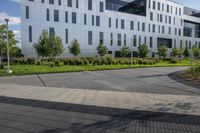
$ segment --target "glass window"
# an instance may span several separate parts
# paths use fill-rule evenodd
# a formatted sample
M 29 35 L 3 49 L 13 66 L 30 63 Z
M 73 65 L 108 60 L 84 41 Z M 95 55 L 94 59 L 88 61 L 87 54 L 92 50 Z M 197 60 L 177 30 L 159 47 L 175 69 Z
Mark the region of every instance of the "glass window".
M 133 42 L 133 46 L 136 47 L 137 47 L 137 36 L 135 34 L 134 36 L 133 39 L 134 37 Z
M 49 4 L 54 4 L 54 0 L 49 0 Z
M 75 24 L 77 23 L 76 17 L 76 13 L 74 12 L 72 12 L 72 23 Z
M 169 24 L 171 24 L 171 16 L 169 16 Z
M 118 46 L 121 46 L 121 34 L 117 34 L 118 42 Z
M 104 3 L 102 2 L 100 2 L 100 12 L 104 12 Z
M 154 47 L 153 46 L 153 37 L 150 37 L 150 48 Z
M 65 43 L 68 44 L 68 29 L 65 29 Z
M 111 33 L 110 36 L 110 45 L 113 46 L 113 33 Z
M 153 21 L 153 12 L 150 12 L 150 20 Z
M 72 7 L 72 0 L 68 0 L 67 3 L 68 1 L 67 5 L 68 3 L 68 7 Z
M 96 16 L 96 26 L 100 26 L 100 16 Z
M 169 5 L 167 5 L 167 12 L 169 12 Z
M 164 4 L 162 4 L 162 11 L 164 11 Z
M 149 32 L 151 32 L 151 24 L 149 24 Z
M 76 8 L 79 8 L 79 0 L 76 0 Z
M 29 19 L 29 6 L 26 6 L 26 19 Z
M 149 8 L 151 8 L 151 0 L 149 0 Z
M 124 46 L 126 46 L 126 34 L 124 34 Z
M 155 33 L 155 23 L 154 25 L 153 23 L 152 28 L 153 33 Z
M 99 40 L 100 44 L 104 43 L 104 36 L 103 32 L 100 32 L 99 36 Z
M 84 24 L 87 25 L 87 14 L 84 14 Z
M 92 10 L 92 0 L 88 0 L 88 10 Z
M 142 31 L 145 31 L 145 23 L 142 23 Z
M 156 3 L 157 2 L 153 1 L 153 9 L 156 9 Z
M 32 26 L 29 26 L 29 42 L 32 42 Z
M 163 22 L 163 16 L 164 15 L 160 14 L 160 22 Z
M 162 26 L 162 31 L 163 35 L 165 32 L 165 28 L 166 27 Z
M 116 28 L 118 28 L 118 19 L 116 19 Z
M 111 27 L 111 17 L 109 17 L 109 27 Z
M 168 28 L 168 33 L 171 34 L 171 27 Z
M 61 0 L 58 0 L 58 5 L 61 5 Z
M 68 11 L 65 11 L 65 22 L 68 23 Z
M 92 15 L 92 26 L 94 26 L 94 15 Z
M 140 22 L 138 22 L 138 31 L 140 31 Z
M 141 36 L 139 34 L 139 45 L 141 45 Z
M 179 8 L 179 15 L 181 15 L 181 8 Z
M 92 31 L 88 31 L 88 44 L 91 45 L 92 45 L 92 41 L 93 43 L 92 39 L 93 41 Z
M 158 2 L 158 9 L 160 12 L 160 2 Z
M 121 29 L 124 29 L 125 28 L 125 24 L 124 20 L 121 20 Z
M 130 21 L 130 29 L 133 30 L 134 30 L 134 21 Z
M 50 37 L 51 35 L 55 35 L 55 31 L 54 28 L 50 27 L 49 30 Z
M 54 20 L 55 22 L 59 22 L 59 11 L 58 10 L 54 10 Z
M 49 10 L 48 8 L 46 11 L 46 18 L 48 22 L 50 19 Z

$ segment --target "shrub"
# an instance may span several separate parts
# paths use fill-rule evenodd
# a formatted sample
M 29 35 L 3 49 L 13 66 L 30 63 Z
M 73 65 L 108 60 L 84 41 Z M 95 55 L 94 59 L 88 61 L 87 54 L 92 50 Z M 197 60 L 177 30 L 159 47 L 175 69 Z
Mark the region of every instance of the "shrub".
M 74 59 L 70 59 L 69 61 L 69 65 L 74 66 L 72 65 L 77 65 L 76 62 L 76 60 Z
M 84 64 L 85 65 L 89 65 L 89 61 L 86 59 L 83 60 Z
M 69 61 L 70 63 L 69 59 L 64 59 L 66 60 L 63 60 L 64 65 L 69 65 Z
M 181 60 L 176 58 L 172 58 L 171 61 L 172 65 L 173 64 L 181 63 Z
M 28 58 L 27 60 L 27 64 L 31 64 L 29 65 L 34 64 L 35 64 L 35 60 L 31 58 Z
M 60 66 L 61 64 L 59 60 L 55 60 L 54 62 L 55 66 Z
M 138 64 L 141 65 L 143 64 L 143 60 L 142 59 L 138 59 Z
M 16 58 L 11 61 L 15 64 L 23 65 L 28 64 L 27 62 L 27 58 Z
M 42 62 L 38 60 L 38 61 L 35 62 L 35 65 L 41 65 L 42 63 Z

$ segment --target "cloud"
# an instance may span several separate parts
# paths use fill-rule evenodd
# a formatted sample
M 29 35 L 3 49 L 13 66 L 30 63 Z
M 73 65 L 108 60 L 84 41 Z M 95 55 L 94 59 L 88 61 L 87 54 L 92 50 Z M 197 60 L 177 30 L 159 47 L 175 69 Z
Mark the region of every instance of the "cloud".
M 0 24 L 5 24 L 5 18 L 8 18 L 9 20 L 9 25 L 17 25 L 21 24 L 21 20 L 20 17 L 16 17 L 10 16 L 5 12 L 0 12 Z
M 21 0 L 9 0 L 13 2 L 21 3 Z

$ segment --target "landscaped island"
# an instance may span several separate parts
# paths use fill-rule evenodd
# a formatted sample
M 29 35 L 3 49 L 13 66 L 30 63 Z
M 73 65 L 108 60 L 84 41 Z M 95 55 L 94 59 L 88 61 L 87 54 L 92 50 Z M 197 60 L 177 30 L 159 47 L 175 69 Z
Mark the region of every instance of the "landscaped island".
M 191 66 L 196 66 L 200 64 L 200 61 L 196 60 L 184 59 L 166 59 L 162 60 L 158 59 L 148 59 L 134 58 L 132 61 L 132 66 L 131 63 L 131 59 L 129 58 L 113 58 L 109 56 L 104 56 L 106 57 L 92 58 L 74 58 L 56 59 L 52 60 L 50 59 L 36 60 L 29 58 L 17 58 L 12 60 L 11 67 L 13 71 L 12 75 L 21 75 L 34 74 L 55 73 L 70 72 L 87 71 L 102 70 L 123 69 L 134 68 L 155 67 L 160 67 Z M 6 67 L 3 68 L 5 69 L 0 69 L 0 76 L 4 76 L 8 75 L 6 72 Z
M 200 86 L 200 66 L 196 66 L 198 67 L 192 67 L 188 69 L 184 72 L 179 74 L 179 76 L 186 80 L 195 84 L 199 84 Z

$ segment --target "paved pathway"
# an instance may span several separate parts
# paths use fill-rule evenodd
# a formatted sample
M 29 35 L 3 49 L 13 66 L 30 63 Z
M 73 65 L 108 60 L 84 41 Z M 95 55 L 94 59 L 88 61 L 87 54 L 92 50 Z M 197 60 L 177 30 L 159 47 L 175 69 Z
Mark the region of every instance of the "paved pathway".
M 0 131 L 4 133 L 30 132 L 45 133 L 49 132 L 55 133 L 66 132 L 75 133 L 79 132 L 90 133 L 100 133 L 104 132 L 113 133 L 119 132 L 136 133 L 200 133 L 200 104 L 199 89 L 187 86 L 172 80 L 167 75 L 172 72 L 185 69 L 186 68 L 175 68 L 171 69 L 167 68 L 150 68 L 146 69 L 105 71 L 76 73 L 40 75 L 40 80 L 34 76 L 6 77 L 0 80 Z M 44 84 L 52 87 L 43 87 Z M 72 89 L 66 86 L 74 86 Z M 86 89 L 86 87 L 93 87 L 93 89 L 90 88 Z M 105 87 L 101 87 L 104 82 Z M 89 85 L 89 81 L 91 81 L 91 86 Z M 68 78 L 71 82 L 67 81 Z
M 34 86 L 45 86 L 49 87 L 70 88 L 82 89 L 99 90 L 114 91 L 127 92 L 140 92 L 144 93 L 167 94 L 190 95 L 200 95 L 200 89 L 181 84 L 175 81 L 168 76 L 168 74 L 178 71 L 186 69 L 186 67 L 172 67 L 170 68 L 150 68 L 134 69 L 120 70 L 104 71 L 86 72 L 70 73 L 54 74 L 34 75 L 28 76 L 8 77 L 0 78 L 0 83 L 7 84 L 13 83 L 14 84 Z

